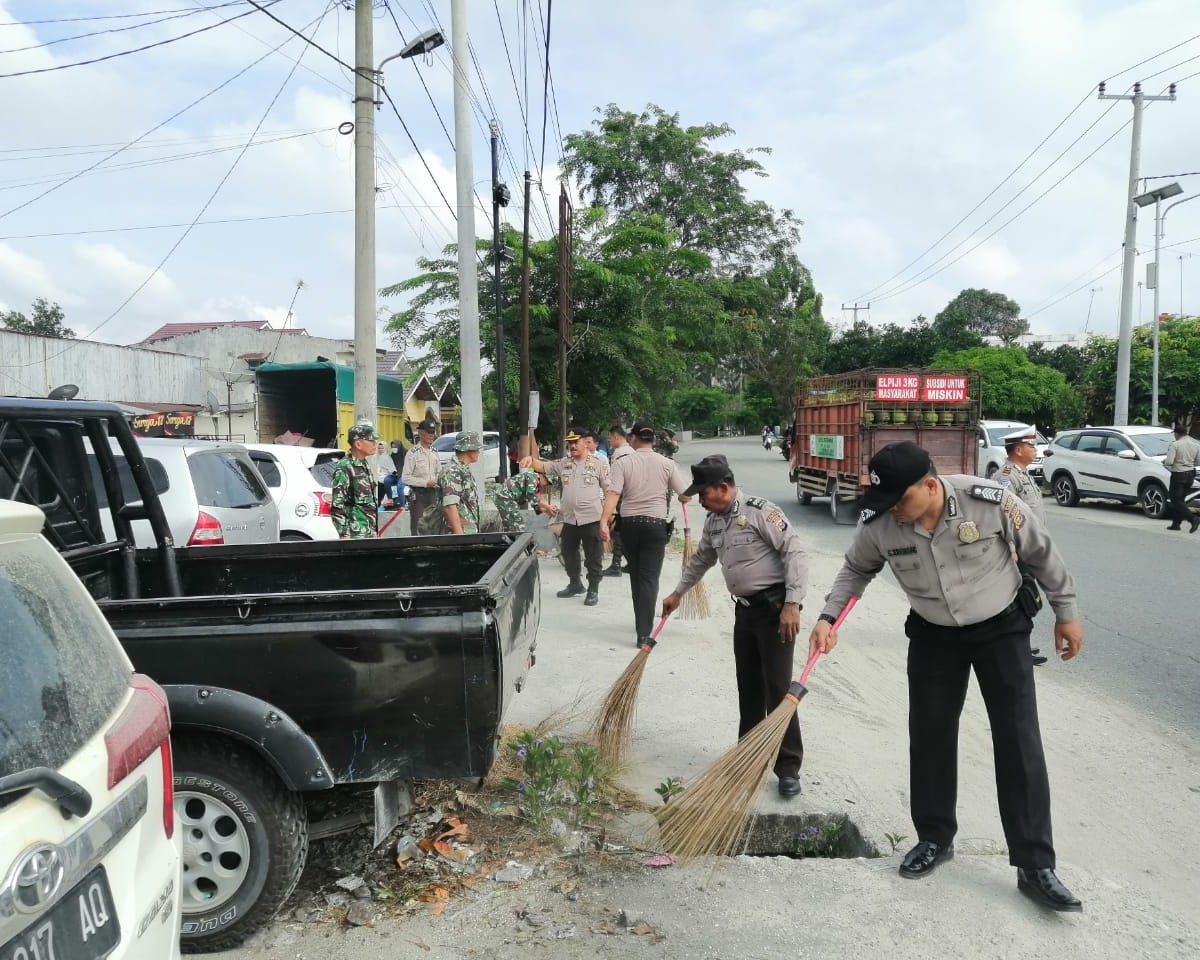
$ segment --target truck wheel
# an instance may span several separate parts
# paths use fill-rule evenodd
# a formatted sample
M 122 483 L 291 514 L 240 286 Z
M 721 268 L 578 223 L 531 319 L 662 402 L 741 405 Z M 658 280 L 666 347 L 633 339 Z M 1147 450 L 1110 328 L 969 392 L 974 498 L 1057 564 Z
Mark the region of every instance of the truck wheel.
M 1052 491 L 1058 504 L 1065 507 L 1073 507 L 1077 505 L 1079 498 L 1077 488 L 1073 480 L 1069 474 L 1063 473 L 1055 476 L 1052 482 Z
M 233 948 L 266 924 L 295 888 L 306 859 L 308 833 L 307 812 L 299 794 L 286 788 L 266 765 L 244 747 L 228 741 L 184 736 L 173 738 L 175 805 L 177 827 L 183 839 L 182 915 L 181 946 L 185 952 L 210 952 Z
M 798 502 L 802 505 L 806 506 L 810 505 L 813 499 L 813 495 L 807 492 L 803 492 L 797 484 L 796 494 Z
M 1144 515 L 1152 519 L 1160 519 L 1166 516 L 1167 502 L 1167 493 L 1164 487 L 1154 481 L 1150 481 L 1145 484 L 1140 492 L 1139 503 Z

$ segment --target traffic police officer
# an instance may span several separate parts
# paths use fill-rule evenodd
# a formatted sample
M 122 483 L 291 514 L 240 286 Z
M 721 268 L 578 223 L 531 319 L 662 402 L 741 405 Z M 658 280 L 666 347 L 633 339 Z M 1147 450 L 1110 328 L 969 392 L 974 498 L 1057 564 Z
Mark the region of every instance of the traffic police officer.
M 1186 504 L 1186 496 L 1195 481 L 1197 466 L 1200 462 L 1200 443 L 1190 436 L 1183 424 L 1177 423 L 1174 428 L 1174 440 L 1169 443 L 1163 463 L 1170 473 L 1169 507 L 1167 513 L 1172 522 L 1167 530 L 1180 530 L 1182 519 L 1190 522 L 1190 532 L 1195 533 L 1200 524 L 1200 518 L 1191 513 Z
M 636 631 L 635 645 L 640 647 L 650 636 L 658 596 L 659 582 L 666 547 L 670 539 L 671 529 L 667 519 L 669 494 L 673 491 L 680 494 L 687 488 L 687 480 L 672 460 L 655 452 L 655 428 L 647 421 L 636 421 L 627 436 L 634 453 L 613 461 L 599 531 L 602 540 L 607 541 L 612 538 L 612 527 L 619 509 L 620 533 L 629 572 Z M 680 502 L 685 502 L 691 498 L 681 494 Z
M 1037 483 L 1027 472 L 1029 466 L 1037 456 L 1037 432 L 1031 428 L 1023 428 L 1003 437 L 1007 458 L 994 478 L 998 484 L 1020 498 L 1031 514 L 1044 526 L 1046 518 L 1043 496 Z M 1031 649 L 1031 661 L 1036 667 L 1045 664 L 1048 658 L 1041 655 L 1039 648 L 1035 647 Z
M 605 493 L 609 486 L 609 466 L 594 455 L 586 436 L 571 429 L 565 438 L 568 455 L 560 460 L 544 461 L 535 457 L 521 459 L 522 468 L 528 467 L 551 478 L 557 478 L 561 485 L 562 497 L 558 518 L 563 522 L 560 535 L 561 555 L 570 580 L 567 587 L 555 593 L 558 598 L 571 598 L 586 591 L 580 577 L 580 551 L 582 547 L 587 578 L 585 605 L 593 606 L 598 603 L 598 589 L 602 578 L 603 549 L 599 531 Z
M 798 535 L 775 504 L 757 497 L 749 497 L 737 487 L 726 457 L 713 454 L 691 467 L 693 481 L 684 494 L 697 496 L 708 513 L 697 550 L 687 564 L 674 591 L 663 600 L 662 617 L 677 609 L 684 594 L 701 580 L 705 572 L 719 560 L 728 590 L 736 604 L 733 642 L 739 705 L 739 738 L 745 736 L 783 701 L 792 678 L 793 656 L 807 580 L 807 558 Z M 774 765 L 780 795 L 790 799 L 801 792 L 799 772 L 804 754 L 797 717 L 793 714 Z
M 1056 877 L 1050 813 L 1050 791 L 1038 721 L 1033 671 L 1028 652 L 1032 619 L 1023 597 L 1015 551 L 1043 587 L 1056 615 L 1055 644 L 1064 661 L 1077 656 L 1083 641 L 1074 581 L 1045 530 L 1019 499 L 992 482 L 965 476 L 939 477 L 926 450 L 907 440 L 882 447 L 869 461 L 870 485 L 861 502 L 860 522 L 810 639 L 810 651 L 829 652 L 838 641 L 830 626 L 851 596 L 859 595 L 885 565 L 890 566 L 912 606 L 904 628 L 909 639 L 908 660 L 911 813 L 919 841 L 906 855 L 899 869 L 902 877 L 922 878 L 952 856 L 956 829 L 957 749 L 959 719 L 973 668 L 987 710 L 992 732 L 999 806 L 1011 864 L 1018 869 L 1018 889 L 1041 905 L 1060 911 L 1079 911 L 1082 905 Z
M 374 426 L 364 421 L 351 427 L 346 435 L 351 449 L 335 466 L 331 487 L 330 515 L 339 539 L 374 538 L 377 534 L 378 512 L 376 477 L 370 460 L 376 455 L 378 441 Z
M 402 483 L 410 489 L 411 493 L 409 501 L 410 527 L 412 534 L 417 535 L 420 517 L 436 500 L 440 462 L 436 452 L 431 446 L 438 433 L 437 423 L 431 418 L 427 417 L 418 424 L 417 429 L 419 441 L 407 452 L 401 476 Z

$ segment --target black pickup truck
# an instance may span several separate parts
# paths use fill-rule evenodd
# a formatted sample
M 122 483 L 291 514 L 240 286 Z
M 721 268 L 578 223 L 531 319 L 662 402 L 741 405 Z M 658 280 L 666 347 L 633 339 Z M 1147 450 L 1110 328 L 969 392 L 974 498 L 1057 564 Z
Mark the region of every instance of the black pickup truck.
M 540 612 L 538 569 L 530 537 L 503 534 L 231 546 L 174 547 L 146 464 L 119 408 L 105 404 L 0 398 L 0 496 L 36 504 L 47 514 L 45 533 L 93 595 L 136 667 L 164 686 L 171 706 L 176 810 L 184 844 L 183 948 L 196 952 L 233 947 L 269 920 L 294 888 L 306 859 L 309 827 L 304 795 L 343 784 L 375 784 L 375 839 L 380 842 L 404 811 L 412 778 L 481 778 L 494 762 L 502 716 L 512 695 L 520 690 L 531 667 Z M 130 522 L 149 519 L 158 547 L 135 550 Z M 110 510 L 116 541 L 105 539 L 100 510 Z

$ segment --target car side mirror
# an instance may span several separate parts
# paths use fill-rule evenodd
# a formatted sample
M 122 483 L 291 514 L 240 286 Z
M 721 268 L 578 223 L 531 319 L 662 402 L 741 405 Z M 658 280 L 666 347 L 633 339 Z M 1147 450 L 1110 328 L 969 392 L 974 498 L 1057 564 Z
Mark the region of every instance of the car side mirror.
M 1137 456 L 1134 451 L 1127 449 L 1122 449 L 1117 452 L 1118 458 L 1129 460 L 1136 460 Z

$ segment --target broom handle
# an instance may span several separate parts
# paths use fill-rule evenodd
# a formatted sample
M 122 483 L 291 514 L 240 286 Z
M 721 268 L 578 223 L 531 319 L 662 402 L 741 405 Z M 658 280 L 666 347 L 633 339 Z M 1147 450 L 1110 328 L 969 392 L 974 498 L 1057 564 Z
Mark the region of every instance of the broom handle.
M 683 523 L 685 530 L 690 528 L 688 521 L 686 505 L 684 502 L 679 505 L 681 506 Z
M 831 627 L 831 632 L 837 630 L 858 601 L 857 595 L 852 595 L 849 599 Z M 799 683 L 801 686 L 805 685 L 810 673 L 821 654 L 821 650 L 816 650 L 811 654 L 799 679 Z
M 670 614 L 661 617 L 657 625 L 645 642 L 641 644 L 640 649 L 650 651 L 656 644 L 656 639 L 663 628 Z

